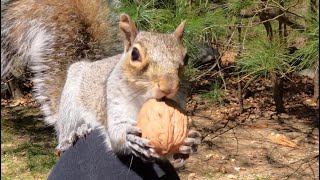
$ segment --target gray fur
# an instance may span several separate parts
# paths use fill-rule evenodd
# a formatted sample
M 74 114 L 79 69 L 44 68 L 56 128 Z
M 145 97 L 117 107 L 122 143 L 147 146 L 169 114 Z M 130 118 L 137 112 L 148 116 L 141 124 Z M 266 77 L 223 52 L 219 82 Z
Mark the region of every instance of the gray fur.
M 19 68 L 22 73 L 27 66 L 34 74 L 34 95 L 37 101 L 41 104 L 41 108 L 45 116 L 45 122 L 50 125 L 54 125 L 57 120 L 59 97 L 63 88 L 68 68 L 72 63 L 77 62 L 85 58 L 95 61 L 107 57 L 120 53 L 122 49 L 119 35 L 115 24 L 116 20 L 113 13 L 108 17 L 97 16 L 97 19 L 83 18 L 81 12 L 70 12 L 74 8 L 72 3 L 61 1 L 55 1 L 56 5 L 52 6 L 45 1 L 17 1 L 1 2 L 4 6 L 1 11 L 1 80 L 4 80 L 10 76 L 13 70 Z M 96 26 L 98 31 L 109 33 L 106 37 L 99 36 L 88 31 L 92 22 L 107 23 L 111 25 L 105 29 L 99 29 L 104 27 Z M 69 16 L 65 19 L 54 21 L 55 17 L 62 12 Z M 94 13 L 102 13 L 103 9 Z M 98 0 L 93 0 L 97 3 L 102 3 Z
M 186 50 L 173 34 L 165 34 L 141 32 L 137 35 L 137 40 L 148 52 L 152 74 L 147 78 L 143 79 L 135 75 L 127 76 L 124 66 L 129 54 L 119 54 L 120 44 L 118 34 L 114 29 L 118 27 L 112 22 L 113 16 L 100 18 L 104 11 L 96 12 L 99 16 L 88 20 L 86 14 L 69 10 L 78 9 L 73 4 L 55 0 L 56 6 L 51 6 L 44 1 L 37 1 L 37 5 L 33 0 L 27 0 L 22 3 L 15 1 L 7 6 L 1 13 L 1 71 L 1 79 L 5 79 L 11 72 L 13 68 L 28 66 L 34 74 L 35 97 L 40 104 L 45 116 L 46 123 L 54 125 L 57 132 L 59 144 L 56 148 L 60 151 L 66 151 L 78 137 L 83 137 L 92 130 L 98 128 L 105 134 L 107 148 L 118 154 L 127 154 L 131 153 L 146 160 L 158 157 L 148 140 L 141 137 L 136 126 L 138 113 L 143 103 L 152 98 L 162 98 L 163 92 L 154 85 L 164 76 L 170 85 L 172 78 L 179 82 L 178 71 L 183 64 L 183 60 Z M 199 134 L 190 132 L 187 140 L 181 148 L 181 153 L 190 154 L 198 144 Z M 106 29 L 96 29 L 100 34 L 95 34 L 88 30 L 91 23 L 108 23 Z M 181 91 L 173 98 L 181 104 L 185 104 L 186 99 L 185 92 Z M 85 6 L 85 10 L 89 12 L 90 8 Z M 89 2 L 101 2 L 98 0 L 87 1 Z M 103 32 L 106 36 L 98 36 Z M 54 21 L 55 17 L 61 21 Z
M 69 140 L 76 136 L 78 131 L 84 133 L 103 125 L 106 120 L 106 116 L 104 112 L 106 108 L 104 87 L 108 77 L 114 67 L 119 60 L 121 55 L 118 55 L 113 57 L 104 59 L 99 61 L 91 62 L 85 60 L 72 64 L 69 69 L 68 72 L 65 85 L 63 89 L 60 101 L 59 111 L 56 124 L 56 130 L 58 134 L 58 144 L 57 149 L 60 151 L 64 151 L 70 147 L 74 141 Z M 84 130 L 86 126 L 88 130 Z M 82 133 L 81 136 L 85 136 Z

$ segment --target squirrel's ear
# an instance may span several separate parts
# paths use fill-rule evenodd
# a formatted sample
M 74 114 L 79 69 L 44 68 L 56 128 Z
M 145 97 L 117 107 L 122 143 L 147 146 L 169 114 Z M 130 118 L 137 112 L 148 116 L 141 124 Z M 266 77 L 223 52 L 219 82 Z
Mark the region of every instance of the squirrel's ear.
M 120 17 L 119 27 L 124 39 L 125 52 L 126 50 L 127 52 L 132 45 L 135 39 L 137 34 L 138 34 L 138 31 L 134 23 L 131 19 L 129 15 L 125 14 L 121 14 Z
M 184 29 L 186 21 L 185 19 L 184 21 L 180 23 L 180 24 L 176 29 L 174 33 L 175 37 L 179 40 L 181 40 L 183 36 L 184 32 Z

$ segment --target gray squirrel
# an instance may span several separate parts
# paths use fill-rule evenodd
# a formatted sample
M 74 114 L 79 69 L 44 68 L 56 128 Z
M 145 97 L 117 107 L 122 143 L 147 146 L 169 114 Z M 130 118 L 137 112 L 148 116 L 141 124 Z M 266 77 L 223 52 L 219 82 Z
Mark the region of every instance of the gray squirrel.
M 143 159 L 148 160 L 159 157 L 154 150 L 147 139 L 141 137 L 141 131 L 136 125 L 137 115 L 143 103 L 150 99 L 172 98 L 182 106 L 186 103 L 186 95 L 184 91 L 182 78 L 184 62 L 187 52 L 182 43 L 185 21 L 180 24 L 173 33 L 164 34 L 153 32 L 138 31 L 134 23 L 127 14 L 121 14 L 118 27 L 114 23 L 112 14 L 105 3 L 99 0 L 68 0 L 64 1 L 54 0 L 35 1 L 31 0 L 19 0 L 8 4 L 2 9 L 1 16 L 2 23 L 1 28 L 1 79 L 5 79 L 17 64 L 28 66 L 34 74 L 34 92 L 36 100 L 40 103 L 47 124 L 54 126 L 58 137 L 58 143 L 57 150 L 61 152 L 66 150 L 75 142 L 76 138 L 84 136 L 94 129 L 100 129 L 106 137 L 107 148 L 119 155 L 131 153 Z M 200 141 L 200 133 L 194 130 L 189 130 L 188 135 L 178 154 L 173 156 L 182 163 L 189 155 L 196 151 Z M 123 42 L 122 53 L 118 51 L 121 38 Z

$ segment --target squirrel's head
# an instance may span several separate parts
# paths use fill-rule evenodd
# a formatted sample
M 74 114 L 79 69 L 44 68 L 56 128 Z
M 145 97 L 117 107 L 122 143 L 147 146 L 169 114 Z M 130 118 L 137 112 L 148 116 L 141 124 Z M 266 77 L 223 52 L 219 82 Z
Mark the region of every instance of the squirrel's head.
M 143 88 L 144 93 L 145 92 L 151 93 L 152 98 L 160 99 L 164 97 L 171 98 L 178 92 L 180 79 L 183 73 L 183 68 L 186 62 L 187 49 L 182 44 L 182 39 L 184 31 L 185 21 L 180 24 L 173 33 L 164 34 L 151 32 L 139 32 L 130 18 L 127 14 L 122 14 L 120 17 L 120 21 L 119 25 L 124 41 L 125 61 L 123 65 L 125 79 L 134 87 Z

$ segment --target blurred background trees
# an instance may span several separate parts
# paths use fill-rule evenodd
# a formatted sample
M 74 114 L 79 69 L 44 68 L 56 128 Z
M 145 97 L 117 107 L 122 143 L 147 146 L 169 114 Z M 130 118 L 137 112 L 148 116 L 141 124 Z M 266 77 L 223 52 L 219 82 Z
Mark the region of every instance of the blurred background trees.
M 270 79 L 272 83 L 272 93 L 277 113 L 285 112 L 283 96 L 283 80 L 290 80 L 290 74 L 303 74 L 314 78 L 314 100 L 319 101 L 319 61 L 319 2 L 314 0 L 240 0 L 178 0 L 174 1 L 168 0 L 124 0 L 116 10 L 126 12 L 132 16 L 140 29 L 164 32 L 171 32 L 183 19 L 187 20 L 184 42 L 188 49 L 189 62 L 186 73 L 190 81 L 199 87 L 194 92 L 204 93 L 204 97 L 212 97 L 216 99 L 222 96 L 218 88 L 226 89 L 228 85 L 224 82 L 226 78 L 236 77 L 239 84 L 238 89 L 240 95 L 238 104 L 242 105 L 245 89 L 252 83 L 262 78 Z M 241 112 L 244 107 L 240 107 Z
M 291 74 L 302 74 L 307 75 L 314 79 L 314 101 L 319 104 L 319 10 L 319 1 L 315 0 L 189 0 L 122 0 L 114 10 L 118 12 L 126 12 L 132 17 L 140 30 L 164 32 L 172 32 L 182 20 L 187 20 L 184 42 L 188 49 L 189 62 L 185 72 L 188 78 L 193 85 L 193 92 L 202 94 L 202 96 L 220 102 L 223 96 L 223 91 L 229 88 L 226 79 L 236 79 L 238 86 L 235 90 L 239 92 L 239 99 L 240 111 L 243 111 L 243 99 L 247 94 L 246 88 L 251 84 L 263 78 L 271 80 L 272 84 L 271 92 L 277 112 L 285 112 L 283 96 L 283 81 L 290 81 Z M 13 74 L 6 84 L 2 84 L 2 95 L 18 97 L 22 96 L 25 91 L 29 91 L 32 84 L 27 81 L 31 76 L 24 69 L 22 73 Z

